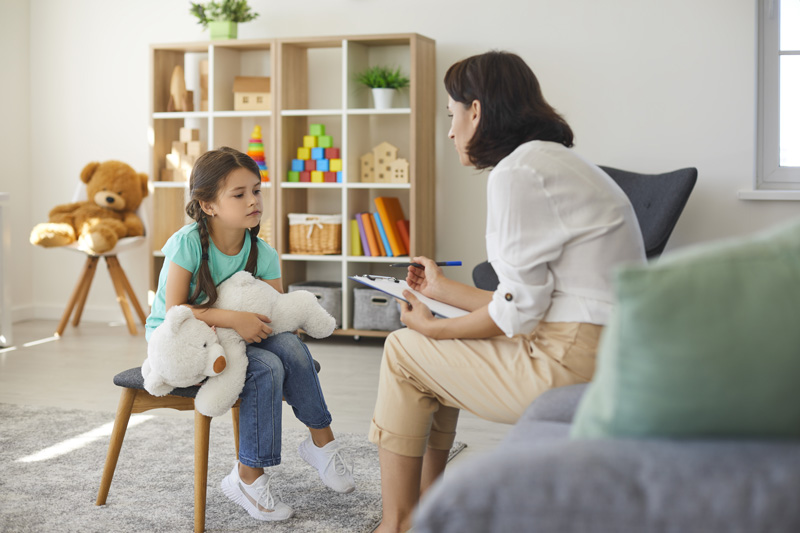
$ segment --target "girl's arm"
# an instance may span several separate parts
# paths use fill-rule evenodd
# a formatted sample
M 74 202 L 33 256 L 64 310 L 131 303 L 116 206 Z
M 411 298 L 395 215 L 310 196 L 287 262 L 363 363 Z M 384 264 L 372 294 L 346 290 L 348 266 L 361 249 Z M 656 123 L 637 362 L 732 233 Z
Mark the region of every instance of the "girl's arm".
M 403 296 L 408 299 L 408 303 L 400 301 L 401 309 L 401 320 L 406 326 L 427 336 L 434 339 L 453 339 L 486 338 L 501 335 L 504 333 L 491 318 L 488 311 L 488 303 L 473 311 L 469 314 L 458 318 L 446 319 L 435 318 L 426 305 L 421 302 L 409 291 L 404 291 Z
M 168 272 L 165 299 L 167 312 L 173 305 L 186 305 L 191 308 L 196 318 L 204 322 L 210 326 L 214 326 L 233 329 L 248 343 L 256 342 L 266 338 L 272 331 L 268 324 L 271 320 L 266 316 L 254 313 L 210 308 L 198 308 L 194 306 L 188 305 L 189 291 L 192 273 L 177 264 L 170 262 Z

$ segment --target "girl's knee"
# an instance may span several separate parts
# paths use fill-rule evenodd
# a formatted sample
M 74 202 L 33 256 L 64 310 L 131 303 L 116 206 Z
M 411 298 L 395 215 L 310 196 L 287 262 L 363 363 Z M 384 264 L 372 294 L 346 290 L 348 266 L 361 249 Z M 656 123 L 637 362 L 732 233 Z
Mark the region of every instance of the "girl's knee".
M 294 333 L 286 332 L 275 336 L 271 347 L 283 360 L 284 364 L 293 367 L 311 365 L 311 357 L 304 343 Z
M 273 382 L 282 384 L 285 372 L 281 360 L 274 354 L 266 350 L 250 347 L 247 348 L 248 365 L 247 374 L 255 376 L 268 375 Z

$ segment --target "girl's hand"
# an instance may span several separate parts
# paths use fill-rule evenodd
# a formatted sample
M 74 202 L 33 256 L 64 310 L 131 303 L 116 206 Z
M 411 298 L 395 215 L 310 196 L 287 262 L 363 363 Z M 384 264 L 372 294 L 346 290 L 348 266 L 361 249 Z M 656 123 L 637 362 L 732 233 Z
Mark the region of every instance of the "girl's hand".
M 408 328 L 419 332 L 427 336 L 431 336 L 437 319 L 433 315 L 427 306 L 416 298 L 410 291 L 403 291 L 403 295 L 409 302 L 398 300 L 401 308 L 401 320 Z
M 253 343 L 265 339 L 272 333 L 272 329 L 268 325 L 271 321 L 267 316 L 255 313 L 241 311 L 237 314 L 234 329 L 243 339 L 248 344 Z
M 411 288 L 420 292 L 424 295 L 432 298 L 441 300 L 439 293 L 444 283 L 447 279 L 442 270 L 433 260 L 423 256 L 411 258 L 411 262 L 421 264 L 424 268 L 418 268 L 413 266 L 409 266 L 406 281 Z

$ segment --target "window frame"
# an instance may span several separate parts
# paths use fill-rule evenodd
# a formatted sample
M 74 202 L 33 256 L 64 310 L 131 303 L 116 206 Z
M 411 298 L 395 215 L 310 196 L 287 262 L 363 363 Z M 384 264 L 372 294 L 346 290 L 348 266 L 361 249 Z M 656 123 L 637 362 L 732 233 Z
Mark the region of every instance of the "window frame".
M 780 60 L 782 55 L 799 55 L 800 51 L 780 51 L 780 0 L 758 0 L 758 105 L 756 189 L 766 190 L 785 189 L 800 189 L 800 167 L 781 167 L 779 163 L 780 137 Z

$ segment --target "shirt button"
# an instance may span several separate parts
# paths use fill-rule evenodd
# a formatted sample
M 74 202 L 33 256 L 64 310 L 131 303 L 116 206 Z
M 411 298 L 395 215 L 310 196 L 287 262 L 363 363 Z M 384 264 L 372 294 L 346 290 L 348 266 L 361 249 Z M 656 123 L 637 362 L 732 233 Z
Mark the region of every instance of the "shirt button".
M 505 300 L 508 301 L 512 301 L 513 297 L 511 293 L 506 293 L 505 296 Z

